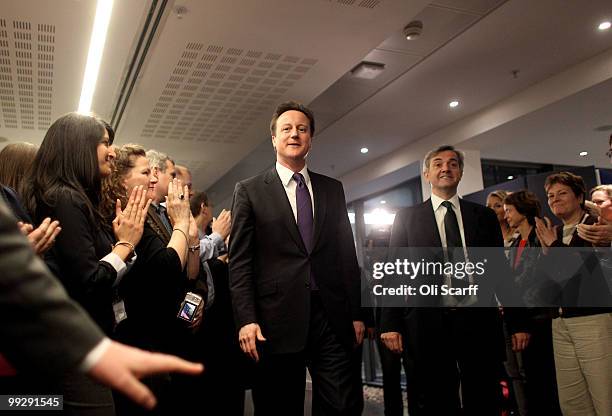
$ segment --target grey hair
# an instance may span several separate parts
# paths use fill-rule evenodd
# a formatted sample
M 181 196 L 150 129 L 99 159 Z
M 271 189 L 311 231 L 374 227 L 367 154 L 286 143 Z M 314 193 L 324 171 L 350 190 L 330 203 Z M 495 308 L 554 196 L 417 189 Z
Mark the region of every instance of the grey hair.
M 460 170 L 463 172 L 465 155 L 463 152 L 458 150 L 454 147 L 450 145 L 442 145 L 437 148 L 430 151 L 425 155 L 423 167 L 423 172 L 425 173 L 429 170 L 429 166 L 432 159 L 440 153 L 446 151 L 450 151 L 454 152 L 457 156 L 458 161 Z
M 154 149 L 146 150 L 146 156 L 149 161 L 151 168 L 157 167 L 161 172 L 165 173 L 166 169 L 166 161 L 172 161 L 168 155 L 164 153 L 158 151 Z

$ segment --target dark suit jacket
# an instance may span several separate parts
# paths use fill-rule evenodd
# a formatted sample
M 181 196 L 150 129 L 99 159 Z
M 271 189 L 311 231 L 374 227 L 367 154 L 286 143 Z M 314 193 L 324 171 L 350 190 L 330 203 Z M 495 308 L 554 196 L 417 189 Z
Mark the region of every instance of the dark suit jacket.
M 235 317 L 238 329 L 249 323 L 258 323 L 266 340 L 265 347 L 271 353 L 288 353 L 303 350 L 306 344 L 309 324 L 311 292 L 310 285 L 310 272 L 315 277 L 330 324 L 341 343 L 350 348 L 356 342 L 351 321 L 359 316 L 359 272 L 343 189 L 339 181 L 309 171 L 314 196 L 314 236 L 312 253 L 308 253 L 303 243 L 287 196 L 276 169 L 272 168 L 263 174 L 238 183 L 235 188 L 232 212 L 233 219 L 229 251 L 230 264 L 230 286 Z
M 11 188 L 4 185 L 0 185 L 0 196 L 8 205 L 15 217 L 17 217 L 19 221 L 32 224 L 33 221 L 22 205 L 21 201 L 15 190 Z
M 558 226 L 557 231 L 557 239 L 551 245 L 552 249 L 548 255 L 541 257 L 544 268 L 555 276 L 555 281 L 560 283 L 559 291 L 555 293 L 556 297 L 554 301 L 555 305 L 563 306 L 563 317 L 572 317 L 608 313 L 612 312 L 612 294 L 606 276 L 610 276 L 610 271 L 602 267 L 609 263 L 610 249 L 588 250 L 594 246 L 581 238 L 575 229 L 569 244 L 563 243 L 563 226 Z M 583 223 L 589 225 L 597 223 L 597 217 L 589 215 Z M 564 247 L 582 247 L 583 251 L 577 251 L 563 250 Z M 554 311 L 558 314 L 558 307 Z
M 434 343 L 438 342 L 436 330 L 441 326 L 442 316 L 442 308 L 383 308 L 381 322 L 381 332 L 402 332 L 406 327 L 412 338 L 410 348 L 415 348 L 421 352 L 425 352 Z M 422 204 L 404 209 L 397 213 L 391 232 L 390 247 L 442 247 L 431 200 L 427 200 Z M 503 239 L 500 227 L 495 214 L 491 209 L 465 200 L 460 200 L 460 204 L 466 247 L 473 247 L 500 247 L 499 256 L 503 256 Z M 479 340 L 474 341 L 491 350 L 495 350 L 504 355 L 502 328 L 497 307 L 491 308 L 478 308 L 471 311 L 474 328 L 478 328 Z M 519 316 L 511 312 L 507 320 L 511 333 L 526 330 L 526 316 L 518 310 Z M 479 304 L 484 303 L 494 307 L 493 292 L 483 294 L 479 292 Z M 505 259 L 499 258 L 494 263 L 506 265 Z
M 61 285 L 52 275 L 45 265 L 33 252 L 27 240 L 19 231 L 16 225 L 17 219 L 11 215 L 5 203 L 0 200 L 0 350 L 19 371 L 29 370 L 59 375 L 66 371 L 74 369 L 84 358 L 103 338 L 103 333 L 77 304 L 69 299 Z

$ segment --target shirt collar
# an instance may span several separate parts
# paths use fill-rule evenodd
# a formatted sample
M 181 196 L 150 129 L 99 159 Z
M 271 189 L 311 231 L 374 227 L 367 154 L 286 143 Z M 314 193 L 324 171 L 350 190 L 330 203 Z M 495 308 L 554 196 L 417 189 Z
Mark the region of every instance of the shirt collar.
M 445 200 L 446 199 L 441 198 L 438 196 L 432 193 L 431 196 L 431 200 L 434 212 L 436 212 L 440 206 Z M 456 209 L 460 209 L 459 197 L 457 193 L 454 196 L 447 200 L 452 203 L 455 208 Z
M 277 160 L 276 165 L 276 170 L 280 178 L 283 185 L 287 187 L 292 179 L 294 172 L 281 164 Z M 306 185 L 309 185 L 310 180 L 308 172 L 307 165 L 305 165 L 303 169 L 298 173 L 302 174 L 305 180 Z

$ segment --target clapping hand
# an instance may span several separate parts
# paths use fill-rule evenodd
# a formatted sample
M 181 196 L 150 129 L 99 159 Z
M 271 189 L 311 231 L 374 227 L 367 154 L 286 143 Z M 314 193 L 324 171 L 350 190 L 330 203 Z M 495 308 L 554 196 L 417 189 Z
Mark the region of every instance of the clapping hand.
M 217 218 L 213 218 L 211 227 L 213 232 L 217 232 L 221 237 L 224 241 L 230 233 L 231 225 L 231 212 L 223 209 Z
M 557 239 L 557 235 L 556 230 L 549 218 L 545 217 L 542 219 L 535 217 L 536 225 L 536 233 L 539 241 L 544 249 L 544 253 L 547 254 L 547 248 L 551 246 Z
M 175 178 L 168 186 L 168 194 L 166 198 L 166 207 L 168 215 L 174 227 L 178 227 L 184 229 L 184 233 L 189 230 L 189 226 L 191 213 L 188 196 L 189 192 L 188 186 L 182 186 L 182 183 L 180 179 Z
M 146 192 L 141 184 L 133 188 L 131 193 L 125 210 L 121 210 L 121 201 L 117 199 L 116 206 L 116 216 L 113 222 L 113 227 L 114 233 L 118 241 L 125 241 L 130 243 L 135 247 L 141 239 L 144 227 L 144 224 L 151 200 L 146 198 Z
M 49 249 L 52 247 L 58 234 L 60 233 L 61 229 L 59 225 L 59 221 L 53 221 L 49 218 L 45 218 L 41 224 L 36 228 L 35 230 L 31 224 L 20 222 L 17 223 L 21 231 L 28 239 L 33 249 L 37 255 L 42 255 Z
M 591 243 L 597 246 L 610 246 L 612 239 L 612 223 L 599 216 L 597 223 L 592 225 L 582 224 L 578 224 L 577 229 L 577 233 L 582 239 Z

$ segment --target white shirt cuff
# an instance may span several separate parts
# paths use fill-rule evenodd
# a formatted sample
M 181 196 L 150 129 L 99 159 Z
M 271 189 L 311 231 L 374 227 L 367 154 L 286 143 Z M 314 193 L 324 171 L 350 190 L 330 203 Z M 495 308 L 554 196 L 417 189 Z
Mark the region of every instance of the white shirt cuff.
M 79 366 L 79 370 L 83 372 L 88 372 L 93 366 L 97 364 L 103 355 L 111 345 L 111 341 L 109 338 L 105 338 L 97 344 L 85 357 Z
M 122 278 L 128 271 L 134 263 L 136 259 L 135 252 L 133 257 L 127 263 L 122 260 L 116 253 L 111 252 L 101 259 L 101 261 L 104 261 L 110 264 L 117 272 L 117 276 L 114 285 L 116 285 L 120 282 Z

